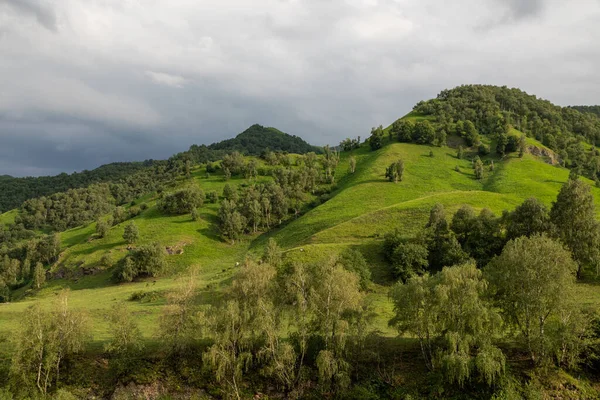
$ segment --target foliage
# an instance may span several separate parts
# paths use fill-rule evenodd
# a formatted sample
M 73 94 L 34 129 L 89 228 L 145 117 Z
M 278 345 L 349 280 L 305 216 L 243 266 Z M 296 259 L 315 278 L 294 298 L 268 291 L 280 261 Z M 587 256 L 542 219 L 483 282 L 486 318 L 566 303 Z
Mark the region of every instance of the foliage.
M 205 198 L 203 191 L 197 187 L 193 186 L 188 188 L 180 190 L 176 192 L 163 197 L 158 204 L 159 209 L 165 213 L 174 214 L 185 214 L 189 213 L 194 209 L 202 206 Z
M 485 85 L 466 85 L 443 91 L 435 99 L 419 102 L 414 108 L 414 112 L 433 117 L 438 124 L 451 128 L 467 121 L 473 123 L 479 134 L 497 137 L 496 152 L 502 156 L 508 152 L 519 151 L 520 155 L 525 152 L 523 139 L 508 134 L 510 125 L 541 143 L 558 153 L 568 167 L 583 169 L 586 176 L 591 178 L 599 173 L 597 166 L 598 155 L 594 151 L 587 154 L 581 145 L 582 140 L 592 143 L 600 143 L 600 117 L 586 108 L 558 107 L 549 102 L 530 95 L 518 89 Z
M 372 150 L 377 150 L 381 148 L 383 144 L 383 142 L 382 144 L 384 132 L 383 133 L 383 128 L 384 127 L 380 126 L 379 127 L 371 129 L 371 134 L 368 140 L 370 146 Z
M 64 360 L 83 349 L 85 341 L 88 335 L 87 318 L 83 313 L 69 309 L 68 304 L 68 291 L 62 291 L 59 296 L 51 312 L 44 311 L 37 303 L 24 313 L 22 331 L 17 341 L 16 351 L 12 361 L 11 374 L 14 383 L 19 390 L 36 388 L 42 395 L 46 395 L 50 387 L 58 382 L 60 378 L 60 370 Z
M 404 170 L 404 164 L 403 160 L 400 159 L 390 165 L 386 170 L 385 176 L 390 181 L 396 183 L 399 181 L 402 181 Z
M 130 282 L 140 276 L 156 276 L 163 272 L 166 268 L 165 251 L 163 247 L 157 242 L 152 244 L 143 246 L 133 251 L 128 255 L 119 261 L 113 272 L 113 280 L 120 281 Z
M 347 270 L 354 273 L 359 277 L 360 281 L 360 286 L 362 290 L 366 290 L 368 287 L 371 280 L 371 271 L 367 262 L 365 258 L 361 252 L 357 250 L 347 249 L 339 255 L 338 262 Z
M 472 263 L 459 266 L 447 267 L 434 276 L 411 277 L 406 284 L 398 283 L 393 289 L 391 295 L 394 302 L 395 317 L 389 322 L 401 333 L 409 332 L 419 339 L 422 354 L 427 366 L 432 370 L 440 368 L 448 382 L 462 385 L 476 376 L 488 385 L 492 385 L 504 374 L 505 358 L 501 351 L 493 344 L 492 340 L 500 325 L 501 319 L 484 299 L 487 283 L 482 277 L 482 273 Z
M 546 360 L 551 354 L 546 329 L 548 319 L 556 317 L 563 309 L 567 311 L 569 296 L 574 288 L 576 265 L 568 251 L 563 248 L 561 244 L 545 236 L 534 235 L 530 238 L 521 237 L 508 242 L 501 254 L 485 268 L 486 276 L 492 284 L 496 300 L 506 316 L 506 320 L 515 326 L 522 334 L 532 361 L 539 362 Z
M 139 238 L 139 231 L 137 225 L 132 221 L 124 227 L 123 239 L 130 245 L 135 243 Z
M 595 217 L 594 199 L 590 191 L 590 186 L 578 179 L 569 179 L 562 187 L 550 211 L 550 219 L 556 229 L 558 237 L 571 251 L 574 259 L 578 264 L 577 276 L 581 276 L 583 266 L 595 265 L 600 262 L 600 226 Z

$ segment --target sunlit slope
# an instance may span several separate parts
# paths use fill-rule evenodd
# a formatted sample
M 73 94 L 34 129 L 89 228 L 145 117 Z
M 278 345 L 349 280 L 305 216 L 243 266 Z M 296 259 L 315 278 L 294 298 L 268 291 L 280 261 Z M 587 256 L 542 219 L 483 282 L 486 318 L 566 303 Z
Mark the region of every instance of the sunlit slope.
M 548 164 L 537 158 L 527 154 L 522 159 L 513 154 L 500 161 L 496 159 L 493 171 L 486 165 L 486 177 L 480 181 L 475 179 L 470 160 L 457 160 L 455 150 L 446 147 L 440 148 L 398 143 L 394 143 L 374 152 L 359 151 L 357 171 L 353 176 L 341 181 L 337 194 L 326 203 L 312 210 L 274 235 L 283 246 L 292 246 L 327 243 L 348 244 L 360 242 L 370 238 L 377 238 L 398 227 L 409 237 L 421 228 L 428 218 L 429 210 L 437 203 L 443 204 L 450 215 L 465 203 L 477 209 L 488 208 L 499 215 L 504 210 L 511 210 L 527 198 L 534 196 L 550 206 L 561 186 L 568 178 L 569 170 Z M 404 180 L 396 184 L 386 181 L 384 176 L 385 168 L 400 157 L 405 163 Z M 593 182 L 586 180 L 592 187 L 600 216 L 600 190 L 593 186 Z M 347 154 L 340 163 L 347 163 Z

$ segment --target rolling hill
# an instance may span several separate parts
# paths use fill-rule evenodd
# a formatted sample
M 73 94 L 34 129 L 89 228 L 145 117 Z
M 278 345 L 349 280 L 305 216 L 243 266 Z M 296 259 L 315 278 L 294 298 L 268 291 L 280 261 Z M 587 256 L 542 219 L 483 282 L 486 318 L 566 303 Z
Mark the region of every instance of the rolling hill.
M 521 158 L 514 152 L 501 156 L 493 152 L 480 156 L 485 164 L 485 177 L 476 180 L 472 159 L 479 153 L 476 147 L 465 147 L 466 156 L 457 158 L 457 148 L 464 145 L 464 140 L 451 132 L 448 136 L 449 147 L 398 142 L 393 135 L 394 126 L 384 129 L 383 147 L 372 151 L 368 142 L 353 150 L 342 152 L 335 171 L 336 182 L 330 193 L 310 195 L 300 213 L 272 230 L 248 234 L 234 244 L 222 240 L 218 228 L 220 204 L 206 203 L 200 208 L 200 218 L 196 222 L 188 215 L 165 215 L 156 207 L 162 196 L 155 191 L 136 199 L 128 208 L 143 206 L 144 210 L 132 219 L 139 228 L 140 240 L 136 246 L 157 242 L 169 250 L 168 271 L 158 278 L 147 278 L 128 283 L 115 284 L 111 279 L 111 268 L 101 264 L 101 259 L 108 257 L 113 265 L 128 253 L 128 246 L 122 237 L 126 221 L 112 227 L 104 238 L 95 238 L 96 222 L 65 231 L 60 234 L 63 251 L 48 273 L 51 278 L 41 290 L 33 290 L 27 285 L 14 291 L 12 303 L 0 305 L 0 335 L 10 337 L 18 329 L 23 311 L 37 302 L 47 308 L 60 289 L 70 288 L 70 305 L 77 309 L 85 309 L 93 322 L 92 348 L 98 352 L 110 338 L 110 323 L 105 317 L 108 310 L 117 303 L 127 302 L 146 342 L 151 345 L 156 344 L 158 320 L 166 304 L 166 297 L 178 284 L 178 278 L 191 268 L 197 268 L 198 293 L 194 302 L 200 306 L 218 303 L 246 258 L 260 258 L 269 239 L 274 239 L 282 248 L 285 256 L 296 261 L 318 262 L 349 249 L 359 250 L 368 261 L 374 282 L 367 294 L 374 314 L 372 325 L 381 340 L 392 340 L 398 333 L 387 325 L 394 312 L 388 294 L 394 281 L 382 253 L 384 235 L 396 229 L 407 238 L 412 237 L 426 225 L 433 205 L 442 204 L 450 217 L 463 205 L 469 205 L 478 211 L 486 207 L 498 216 L 505 210 L 512 210 L 528 198 L 536 197 L 549 208 L 571 173 L 565 166 L 551 164 L 545 156 L 554 152 L 530 134 L 526 141 L 526 150 Z M 177 157 L 190 157 L 196 161 L 233 151 L 245 151 L 263 172 L 254 182 L 239 175 L 225 181 L 222 169 L 210 172 L 204 164 L 193 166 L 189 177 L 179 177 L 171 190 L 197 185 L 207 193 L 215 190 L 220 196 L 227 184 L 241 188 L 274 181 L 276 168 L 257 156 L 266 149 L 305 153 L 316 149 L 297 138 L 279 142 L 285 133 L 256 125 L 233 139 L 205 147 L 192 146 L 189 152 Z M 600 295 L 595 282 L 579 282 L 577 297 L 580 303 L 600 311 Z M 404 160 L 405 169 L 402 181 L 394 185 L 385 178 L 386 167 L 398 159 Z M 436 123 L 435 112 L 423 113 L 422 103 L 417 110 L 400 119 L 409 122 L 429 121 Z M 600 190 L 591 179 L 581 177 L 590 187 L 595 201 L 596 215 L 600 218 Z M 481 136 L 481 143 L 496 149 L 497 137 L 491 134 Z M 0 353 L 10 354 L 11 342 L 0 342 Z M 0 221 L 13 221 L 16 211 L 0 215 Z M 302 157 L 293 155 L 289 163 L 293 168 Z M 356 171 L 352 174 L 349 167 L 351 157 L 356 161 Z M 520 137 L 522 132 L 512 127 L 509 135 Z

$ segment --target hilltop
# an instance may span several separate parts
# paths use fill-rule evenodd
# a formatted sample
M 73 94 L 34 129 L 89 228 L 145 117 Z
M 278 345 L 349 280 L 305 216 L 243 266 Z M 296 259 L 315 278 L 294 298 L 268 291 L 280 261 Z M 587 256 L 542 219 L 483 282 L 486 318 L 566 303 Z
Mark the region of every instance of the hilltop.
M 63 173 L 56 176 L 31 177 L 17 178 L 6 175 L 0 176 L 0 213 L 18 207 L 26 200 L 37 197 L 48 196 L 71 189 L 87 187 L 92 184 L 110 182 L 117 183 L 141 171 L 167 164 L 168 161 L 147 160 L 143 162 L 120 162 L 103 165 L 90 171 L 86 170 L 69 174 Z M 310 145 L 299 137 L 284 133 L 275 128 L 265 127 L 255 124 L 234 138 L 225 140 L 208 145 L 192 145 L 188 151 L 172 157 L 171 161 L 178 158 L 191 158 L 198 162 L 206 162 L 219 160 L 225 154 L 235 151 L 249 155 L 259 155 L 266 150 L 279 151 L 302 154 L 312 151 L 321 152 L 320 148 Z
M 531 197 L 539 199 L 542 208 L 550 209 L 562 187 L 578 172 L 588 176 L 577 179 L 593 196 L 596 217 L 600 217 L 600 190 L 594 181 L 598 171 L 591 169 L 599 154 L 589 142 L 599 134 L 595 120 L 555 106 L 514 89 L 474 86 L 445 91 L 436 99 L 417 104 L 413 111 L 386 128 L 375 128 L 366 143 L 347 142 L 340 154 L 326 147 L 322 156 L 311 152 L 316 149 L 296 140 L 277 146 L 278 140 L 286 134 L 256 125 L 235 138 L 209 146 L 197 146 L 172 158 L 160 175 L 152 175 L 157 185 L 148 184 L 122 198 L 118 212 L 110 188 L 95 187 L 63 197 L 68 203 L 108 196 L 96 209 L 74 207 L 83 222 L 60 231 L 60 252 L 45 265 L 48 281 L 37 290 L 26 276 L 10 287 L 9 303 L 0 308 L 0 333 L 11 336 L 23 321 L 21 312 L 37 302 L 48 308 L 60 289 L 69 288 L 71 307 L 86 310 L 93 323 L 90 357 L 108 357 L 100 349 L 112 340 L 112 323 L 105 317 L 113 305 L 127 303 L 132 321 L 139 326 L 143 342 L 150 347 L 137 371 L 126 376 L 136 382 L 149 382 L 148 376 L 168 376 L 179 384 L 206 387 L 205 377 L 193 362 L 199 363 L 198 346 L 182 355 L 176 371 L 153 350 L 160 345 L 161 320 L 174 308 L 173 298 L 189 270 L 194 270 L 195 293 L 190 302 L 197 307 L 219 306 L 232 295 L 231 281 L 248 272 L 243 265 L 261 259 L 274 240 L 281 249 L 282 264 L 328 265 L 333 256 L 363 258 L 370 277 L 362 294 L 368 301 L 368 331 L 373 333 L 357 345 L 372 351 L 355 362 L 359 376 L 352 383 L 385 398 L 433 394 L 443 389 L 444 396 L 462 395 L 489 399 L 494 390 L 479 381 L 462 386 L 434 382 L 437 378 L 422 364 L 415 335 L 401 334 L 388 324 L 396 312 L 390 298 L 390 288 L 399 280 L 396 266 L 384 249 L 392 233 L 398 242 L 419 245 L 419 237 L 427 234 L 433 208 L 442 206 L 449 226 L 459 210 L 472 210 L 472 223 L 494 232 L 478 239 L 484 248 L 492 248 L 490 238 L 505 244 L 513 210 Z M 596 395 L 597 383 L 585 373 L 574 379 L 569 368 L 541 377 L 523 361 L 526 356 L 517 339 L 506 335 L 500 347 L 506 354 L 507 370 L 518 380 L 527 378 L 530 388 L 552 395 L 558 386 L 573 386 L 574 396 Z M 154 243 L 166 250 L 164 270 L 156 274 L 141 275 L 116 283 L 114 273 L 128 256 Z M 46 215 L 66 213 L 64 209 L 32 201 L 22 210 L 0 215 L 0 221 L 8 222 L 20 217 L 32 235 L 42 235 L 61 218 Z M 576 285 L 576 301 L 596 315 L 600 309 L 600 297 L 593 269 L 587 268 Z M 166 211 L 165 199 L 177 193 L 194 203 L 197 187 L 203 191 L 196 216 L 190 209 L 175 213 Z M 4 242 L 15 249 L 4 252 L 14 260 L 28 251 L 26 233 L 16 230 L 4 235 Z M 385 174 L 399 159 L 404 163 L 401 180 L 394 184 Z M 80 378 L 84 387 L 101 386 L 102 369 Z M 139 232 L 139 239 L 130 245 L 122 238 L 125 230 L 133 221 Z M 319 383 L 315 355 L 311 353 L 307 375 Z M 258 372 L 246 388 L 248 392 L 264 390 Z M 278 265 L 279 280 L 288 282 L 290 266 Z M 298 330 L 295 319 L 279 327 L 286 334 Z M 480 265 L 488 262 L 490 254 L 469 253 Z M 346 291 L 351 294 L 355 281 L 341 273 Z M 98 224 L 112 222 L 102 237 L 98 234 Z M 282 197 L 286 207 L 278 216 L 275 210 Z M 359 333 L 343 333 L 353 345 Z M 2 352 L 9 353 L 12 345 L 2 342 Z M 343 321 L 358 330 L 351 317 Z M 363 392 L 357 391 L 345 396 L 353 399 Z M 249 305 L 254 294 L 244 292 Z M 432 275 L 439 271 L 430 265 L 427 270 Z M 462 250 L 471 251 L 461 238 Z M 220 163 L 210 158 L 220 153 Z M 87 365 L 84 356 L 77 365 Z M 228 153 L 245 151 L 246 156 Z M 584 129 L 576 121 L 587 122 Z M 360 357 L 351 351 L 347 357 Z M 112 393 L 113 386 L 102 389 Z

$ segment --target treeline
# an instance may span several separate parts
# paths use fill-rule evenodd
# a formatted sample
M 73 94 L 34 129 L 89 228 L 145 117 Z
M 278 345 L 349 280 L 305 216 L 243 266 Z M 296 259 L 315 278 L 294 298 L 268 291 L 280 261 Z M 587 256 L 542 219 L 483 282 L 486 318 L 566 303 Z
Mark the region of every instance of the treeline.
M 587 271 L 597 275 L 600 262 L 600 225 L 595 218 L 596 212 L 591 187 L 572 174 L 568 181 L 564 184 L 550 210 L 536 198 L 529 198 L 511 212 L 506 211 L 499 217 L 485 207 L 477 214 L 471 206 L 464 205 L 448 220 L 443 206 L 439 203 L 432 208 L 427 226 L 414 237 L 406 237 L 399 231 L 386 234 L 384 244 L 384 253 L 392 268 L 392 273 L 397 279 L 406 280 L 411 277 L 439 271 L 445 266 L 465 263 L 469 260 L 474 260 L 478 267 L 483 267 L 502 252 L 507 242 L 522 237 L 532 237 L 536 235 L 545 235 L 562 243 L 570 252 L 577 265 L 576 273 L 579 278 Z
M 494 138 L 500 137 L 504 138 L 512 127 L 539 141 L 557 153 L 565 166 L 576 169 L 587 176 L 596 179 L 600 176 L 600 155 L 597 150 L 586 151 L 583 142 L 594 144 L 600 142 L 600 117 L 592 113 L 583 113 L 574 108 L 556 106 L 549 102 L 527 94 L 519 89 L 482 85 L 467 85 L 443 91 L 435 99 L 419 102 L 414 108 L 414 112 L 435 117 L 433 123 L 437 132 L 444 132 L 449 135 L 465 129 L 457 129 L 457 123 L 472 123 L 478 135 L 488 135 Z M 426 137 L 431 138 L 431 130 Z M 470 131 L 467 136 L 475 133 Z
M 591 113 L 600 116 L 600 106 L 598 105 L 594 105 L 590 106 L 570 106 L 568 107 L 576 110 L 582 113 Z
M 16 178 L 4 175 L 0 177 L 0 213 L 19 207 L 27 199 L 51 195 L 58 192 L 62 192 L 72 189 L 86 187 L 92 184 L 107 182 L 114 182 L 136 173 L 146 168 L 152 167 L 156 162 L 153 160 L 147 160 L 143 162 L 124 162 L 107 164 L 90 171 L 86 170 L 69 174 L 64 173 L 54 176 Z

